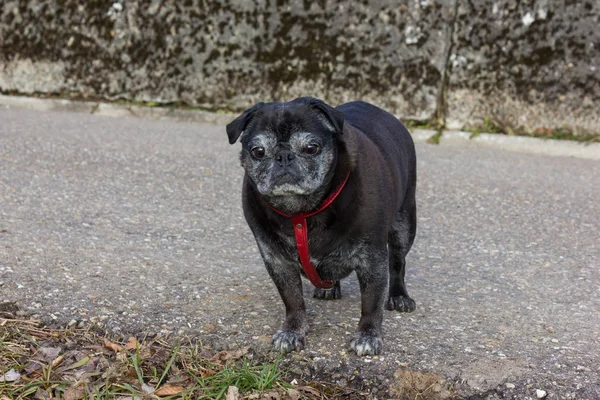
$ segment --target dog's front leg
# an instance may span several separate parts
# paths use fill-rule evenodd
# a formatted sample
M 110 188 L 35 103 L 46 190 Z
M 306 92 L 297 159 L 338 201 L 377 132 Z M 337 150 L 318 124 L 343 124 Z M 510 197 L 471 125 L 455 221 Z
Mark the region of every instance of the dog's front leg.
M 302 350 L 307 342 L 305 338 L 308 326 L 306 316 L 306 309 L 303 296 L 302 283 L 300 275 L 298 271 L 287 266 L 277 265 L 265 261 L 266 266 L 269 273 L 277 288 L 286 308 L 286 319 L 281 329 L 273 335 L 272 342 L 275 350 L 283 353 L 287 353 L 296 350 Z
M 360 356 L 367 355 L 376 355 L 380 353 L 382 348 L 382 341 L 381 337 L 383 314 L 383 307 L 387 295 L 388 283 L 388 261 L 387 252 L 384 250 L 372 255 L 370 262 L 356 270 L 360 286 L 361 294 L 361 317 L 357 331 L 350 343 L 350 349 Z

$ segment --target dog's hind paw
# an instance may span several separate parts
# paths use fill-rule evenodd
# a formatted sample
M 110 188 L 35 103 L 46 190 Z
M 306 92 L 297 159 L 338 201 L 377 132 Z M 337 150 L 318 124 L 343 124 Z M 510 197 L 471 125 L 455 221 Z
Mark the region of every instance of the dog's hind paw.
M 393 297 L 389 297 L 386 303 L 385 308 L 391 311 L 395 310 L 399 312 L 413 312 L 416 308 L 416 303 L 412 298 L 403 296 L 397 296 Z
M 335 281 L 333 287 L 329 289 L 314 288 L 313 297 L 316 298 L 326 300 L 336 300 L 342 298 L 341 290 L 341 286 L 339 281 Z
M 376 355 L 380 354 L 382 348 L 383 342 L 379 336 L 375 336 L 360 332 L 354 336 L 349 345 L 350 350 L 354 351 L 358 356 L 371 355 Z
M 283 331 L 279 330 L 273 335 L 272 339 L 272 343 L 275 350 L 285 354 L 286 353 L 296 350 L 297 351 L 302 350 L 305 346 L 306 342 L 305 337 L 297 333 L 288 331 Z

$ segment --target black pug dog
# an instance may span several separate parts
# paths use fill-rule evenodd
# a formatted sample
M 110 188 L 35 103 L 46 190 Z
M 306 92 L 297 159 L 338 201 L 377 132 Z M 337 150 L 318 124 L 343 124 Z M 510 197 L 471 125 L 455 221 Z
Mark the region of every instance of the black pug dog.
M 361 101 L 347 103 L 335 108 L 315 98 L 304 97 L 285 103 L 258 103 L 226 126 L 229 142 L 233 144 L 241 137 L 241 163 L 245 171 L 243 186 L 243 210 L 267 269 L 278 290 L 286 308 L 286 318 L 281 329 L 273 335 L 274 349 L 284 352 L 303 349 L 308 328 L 301 276 L 305 274 L 316 287 L 314 297 L 326 299 L 341 298 L 340 280 L 356 270 L 361 292 L 361 316 L 357 331 L 350 343 L 350 348 L 358 355 L 373 355 L 381 353 L 383 308 L 411 313 L 415 308 L 415 301 L 409 297 L 405 284 L 405 258 L 413 243 L 416 231 L 416 155 L 411 135 L 400 121 L 382 109 Z

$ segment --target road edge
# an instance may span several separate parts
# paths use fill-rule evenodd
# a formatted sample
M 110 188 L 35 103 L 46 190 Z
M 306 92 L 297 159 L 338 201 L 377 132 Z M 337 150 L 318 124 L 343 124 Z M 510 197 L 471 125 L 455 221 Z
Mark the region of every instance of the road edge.
M 167 120 L 200 123 L 225 125 L 233 119 L 232 114 L 166 107 L 152 107 L 128 104 L 123 104 L 89 101 L 75 101 L 66 99 L 48 98 L 44 99 L 32 97 L 0 95 L 0 107 L 7 108 L 20 108 L 41 111 L 51 111 L 78 112 L 111 117 L 121 117 L 125 116 L 156 120 Z M 600 143 L 584 143 L 572 141 L 536 138 L 523 136 L 511 136 L 498 134 L 482 133 L 473 137 L 472 133 L 461 131 L 443 131 L 441 136 L 440 145 L 466 145 L 501 149 L 510 151 L 600 160 Z M 426 141 L 435 134 L 436 130 L 420 129 L 415 129 L 411 132 L 416 143 Z

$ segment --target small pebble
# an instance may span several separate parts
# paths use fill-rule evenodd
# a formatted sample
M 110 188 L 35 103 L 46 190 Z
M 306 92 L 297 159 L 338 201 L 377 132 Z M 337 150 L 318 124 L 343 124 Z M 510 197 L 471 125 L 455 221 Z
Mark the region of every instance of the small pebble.
M 541 399 L 545 397 L 546 397 L 547 393 L 546 391 L 540 389 L 536 389 L 536 394 L 537 398 Z
M 516 386 L 512 383 L 507 383 L 505 384 L 506 388 L 510 389 L 514 389 L 515 387 Z

